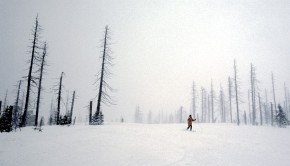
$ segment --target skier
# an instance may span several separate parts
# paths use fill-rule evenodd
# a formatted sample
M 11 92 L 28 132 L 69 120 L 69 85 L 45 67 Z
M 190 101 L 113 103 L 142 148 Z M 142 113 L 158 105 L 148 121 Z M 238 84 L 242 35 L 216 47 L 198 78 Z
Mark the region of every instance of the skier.
M 188 126 L 187 131 L 190 127 L 190 131 L 192 131 L 192 122 L 196 120 L 195 118 L 194 120 L 190 114 L 187 120 L 188 124 Z

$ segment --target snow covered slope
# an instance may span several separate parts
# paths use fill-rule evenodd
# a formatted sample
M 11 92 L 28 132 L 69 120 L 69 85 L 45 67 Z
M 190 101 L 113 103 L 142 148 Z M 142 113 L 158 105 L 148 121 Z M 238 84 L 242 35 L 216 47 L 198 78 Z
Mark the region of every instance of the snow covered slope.
M 21 132 L 3 133 L 0 134 L 0 166 L 63 166 L 67 165 L 72 166 L 117 166 L 166 165 L 173 165 L 224 166 L 290 166 L 290 128 L 283 129 L 270 127 L 240 126 L 225 124 L 195 124 L 193 126 L 194 131 L 190 132 L 185 130 L 186 124 L 147 125 L 143 124 L 108 124 L 101 126 L 78 125 L 69 127 L 65 126 L 45 126 L 43 132 L 36 132 L 30 127 L 23 128 Z

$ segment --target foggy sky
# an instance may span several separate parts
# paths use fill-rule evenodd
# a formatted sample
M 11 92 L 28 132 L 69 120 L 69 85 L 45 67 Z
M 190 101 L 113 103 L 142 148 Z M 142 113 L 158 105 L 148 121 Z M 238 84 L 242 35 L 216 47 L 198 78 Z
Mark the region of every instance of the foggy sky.
M 151 1 L 142 0 L 138 1 L 130 0 L 119 1 L 115 0 L 61 0 L 41 1 L 37 0 L 19 1 L 11 0 L 7 1 L 1 0 L 0 5 L 0 100 L 4 100 L 5 92 L 8 88 L 9 104 L 13 104 L 16 93 L 16 84 L 23 76 L 27 76 L 28 71 L 29 49 L 32 29 L 37 13 L 39 18 L 39 23 L 42 27 L 41 40 L 48 42 L 48 66 L 43 85 L 45 91 L 42 96 L 41 115 L 48 116 L 51 100 L 57 97 L 52 95 L 61 73 L 65 71 L 64 84 L 65 88 L 64 92 L 75 90 L 78 97 L 75 103 L 75 116 L 85 116 L 88 112 L 86 107 L 91 99 L 97 95 L 97 87 L 93 84 L 100 69 L 100 59 L 102 42 L 105 26 L 108 25 L 110 30 L 110 46 L 115 66 L 110 70 L 113 74 L 108 83 L 117 90 L 112 95 L 117 104 L 112 106 L 103 106 L 103 112 L 107 121 L 114 120 L 123 116 L 128 122 L 132 120 L 136 106 L 139 105 L 141 110 L 145 113 L 150 110 L 156 115 L 161 111 L 172 113 L 183 106 L 187 112 L 191 111 L 191 103 L 192 81 L 196 81 L 198 93 L 202 85 L 209 91 L 211 78 L 218 97 L 220 85 L 227 91 L 227 76 L 233 76 L 233 62 L 236 58 L 240 81 L 242 100 L 246 102 L 250 79 L 250 64 L 252 63 L 256 66 L 260 89 L 263 95 L 266 87 L 268 91 L 269 102 L 272 100 L 271 85 L 271 72 L 274 72 L 277 93 L 276 97 L 278 102 L 282 103 L 284 99 L 284 82 L 290 87 L 289 63 L 290 57 L 290 1 L 285 0 L 271 1 L 262 0 L 258 1 L 223 1 L 194 1 L 190 0 L 176 1 L 155 0 Z M 240 111 L 247 109 L 247 103 L 243 103 Z M 67 95 L 63 95 L 64 103 Z M 26 82 L 21 88 L 26 88 Z

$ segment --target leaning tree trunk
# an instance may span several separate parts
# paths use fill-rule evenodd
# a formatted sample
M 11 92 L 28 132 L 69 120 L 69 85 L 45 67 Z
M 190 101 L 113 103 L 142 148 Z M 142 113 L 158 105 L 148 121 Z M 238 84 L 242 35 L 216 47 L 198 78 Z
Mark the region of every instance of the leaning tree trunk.
M 102 98 L 103 88 L 104 77 L 105 63 L 106 56 L 107 46 L 107 38 L 108 28 L 106 25 L 105 34 L 103 49 L 102 63 L 101 76 L 100 81 L 99 92 L 98 96 L 97 107 L 96 116 L 98 116 L 100 112 Z
M 17 92 L 16 102 L 15 100 L 14 114 L 13 117 L 14 115 L 13 121 L 15 129 L 16 130 L 18 123 L 18 113 L 19 115 L 18 111 L 19 112 L 18 108 L 19 98 L 20 92 L 21 82 L 22 82 L 20 79 Z
M 8 89 L 6 89 L 6 92 L 3 105 L 3 109 L 5 112 L 6 108 L 7 100 L 8 93 Z
M 274 76 L 272 72 L 272 83 L 273 95 L 274 103 L 274 107 L 275 115 L 277 113 L 276 104 L 275 90 L 274 81 Z
M 42 84 L 42 80 L 44 67 L 45 63 L 46 49 L 46 43 L 44 43 L 43 53 L 42 56 L 41 60 L 40 73 L 39 80 L 38 89 L 37 102 L 36 109 L 35 124 L 34 124 L 36 128 L 38 124 L 39 105 L 40 107 L 40 99 L 42 87 L 41 88 Z
M 70 114 L 69 121 L 70 125 L 72 123 L 72 119 L 74 104 L 75 96 L 75 92 L 74 90 L 73 95 L 72 102 Z
M 62 79 L 64 72 L 61 73 L 60 81 L 59 86 L 58 97 L 57 101 L 58 99 L 57 111 L 56 124 L 59 125 L 60 123 L 59 124 L 60 118 L 59 120 L 60 116 L 60 103 L 61 99 L 62 85 Z
M 35 57 L 36 51 L 37 46 L 36 45 L 38 36 L 39 26 L 38 21 L 38 17 L 37 15 L 35 23 L 34 34 L 32 46 L 32 50 L 30 64 L 28 75 L 26 94 L 25 103 L 24 111 L 22 116 L 21 127 L 25 127 L 26 125 L 26 119 L 29 103 L 30 92 L 32 76 L 32 71 Z

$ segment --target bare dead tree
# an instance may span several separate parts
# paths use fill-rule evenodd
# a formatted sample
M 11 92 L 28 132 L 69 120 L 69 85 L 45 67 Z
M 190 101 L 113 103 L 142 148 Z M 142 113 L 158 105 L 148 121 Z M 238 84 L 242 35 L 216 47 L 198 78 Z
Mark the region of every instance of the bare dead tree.
M 225 116 L 224 101 L 224 94 L 223 89 L 221 84 L 220 87 L 220 112 L 221 122 L 223 122 L 224 124 L 225 120 Z
M 93 103 L 94 102 L 90 101 L 89 108 L 89 122 L 90 126 L 92 122 L 92 109 Z
M 214 115 L 214 96 L 213 83 L 211 79 L 211 115 L 212 123 L 216 122 L 215 121 L 214 118 L 215 120 Z
M 73 91 L 73 95 L 72 100 L 70 113 L 69 118 L 69 122 L 71 125 L 72 121 L 72 118 L 74 105 L 75 97 L 75 91 Z
M 252 104 L 252 114 L 253 112 L 252 119 L 252 125 L 256 125 L 256 99 L 255 101 L 256 97 L 256 78 L 255 67 L 254 69 L 253 64 L 251 64 L 251 88 Z
M 26 118 L 29 104 L 29 100 L 31 88 L 31 83 L 34 82 L 35 84 L 35 80 L 32 75 L 33 67 L 33 66 L 35 63 L 36 54 L 38 54 L 39 44 L 39 38 L 40 38 L 39 34 L 41 29 L 40 28 L 38 21 L 38 14 L 37 16 L 35 22 L 34 28 L 32 34 L 33 32 L 33 37 L 31 49 L 32 49 L 31 54 L 31 56 L 29 70 L 27 78 L 27 87 L 26 92 L 25 105 L 22 117 L 20 126 L 23 127 L 27 126 L 26 125 Z
M 3 105 L 3 109 L 5 112 L 6 108 L 6 105 L 8 105 L 7 102 L 8 93 L 8 89 L 6 89 L 6 92 Z
M 249 118 L 249 122 L 251 125 L 252 120 L 251 107 L 250 93 L 250 90 L 248 90 L 248 100 L 249 114 L 248 112 Z
M 263 119 L 262 112 L 261 100 L 260 93 L 258 93 L 259 100 L 259 104 L 260 116 L 260 124 L 262 127 L 263 123 Z
M 112 63 L 113 58 L 110 56 L 109 41 L 109 29 L 107 25 L 105 28 L 105 32 L 103 44 L 103 49 L 101 58 L 102 62 L 101 71 L 100 70 L 99 89 L 97 101 L 97 108 L 93 118 L 95 119 L 92 124 L 100 124 L 99 122 L 95 123 L 94 123 L 101 112 L 101 107 L 102 103 L 105 104 L 113 104 L 112 99 L 108 93 L 108 91 L 113 91 L 113 89 L 109 86 L 108 82 L 107 82 L 110 77 L 111 74 L 109 69 L 111 68 L 113 64 Z
M 58 103 L 57 106 L 57 111 L 56 120 L 56 124 L 59 125 L 60 123 L 60 104 L 61 100 L 62 88 L 62 81 L 64 73 L 65 72 L 62 72 L 60 77 L 59 86 L 58 92 L 57 103 Z
M 274 108 L 275 114 L 277 111 L 276 102 L 275 91 L 274 78 L 273 72 L 272 74 L 272 84 L 273 96 L 274 104 Z
M 271 102 L 271 125 L 274 126 L 274 121 L 273 108 L 273 104 Z
M 51 125 L 53 124 L 53 121 L 54 117 L 53 119 L 54 115 L 54 108 L 53 99 L 52 97 L 50 108 L 50 113 L 49 120 L 48 124 Z
M 18 118 L 19 112 L 19 100 L 21 85 L 22 80 L 20 80 L 18 86 L 16 98 L 14 109 L 13 114 L 13 124 L 15 129 L 15 131 L 18 126 L 18 120 L 19 116 Z
M 270 115 L 268 107 L 268 98 L 267 91 L 265 88 L 265 101 L 264 106 L 265 118 L 265 122 L 268 126 L 270 119 Z
M 201 88 L 201 122 L 202 122 L 206 121 L 204 120 L 204 116 L 205 112 L 204 114 L 205 106 L 205 101 L 204 100 L 205 96 L 204 98 L 205 94 L 205 90 L 202 86 Z
M 238 90 L 237 75 L 237 71 L 236 60 L 234 60 L 234 75 L 235 89 L 236 102 L 237 116 L 237 125 L 241 124 L 240 123 L 239 114 L 239 105 Z
M 193 96 L 192 97 L 192 101 L 193 107 L 192 105 L 193 109 L 192 107 L 193 111 L 193 118 L 197 117 L 196 116 L 196 96 L 197 98 L 196 94 L 196 90 L 195 83 L 193 80 L 192 93 Z
M 207 115 L 207 122 L 210 123 L 211 119 L 211 104 L 210 99 L 211 101 L 210 94 L 211 93 L 208 93 L 207 98 L 207 104 L 208 102 L 207 109 L 208 107 L 207 112 L 208 112 Z
M 228 88 L 229 102 L 230 120 L 232 124 L 232 96 L 233 98 L 232 93 L 232 81 L 230 77 L 228 77 Z
M 42 55 L 39 60 L 41 62 L 40 67 L 39 71 L 38 69 L 39 75 L 38 92 L 37 97 L 36 114 L 35 118 L 35 122 L 34 126 L 37 127 L 38 125 L 38 120 L 40 104 L 41 97 L 42 85 L 43 76 L 44 72 L 44 68 L 46 65 L 46 61 L 45 59 L 47 55 L 47 45 L 45 41 L 43 48 L 43 52 Z

